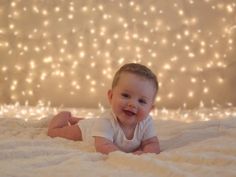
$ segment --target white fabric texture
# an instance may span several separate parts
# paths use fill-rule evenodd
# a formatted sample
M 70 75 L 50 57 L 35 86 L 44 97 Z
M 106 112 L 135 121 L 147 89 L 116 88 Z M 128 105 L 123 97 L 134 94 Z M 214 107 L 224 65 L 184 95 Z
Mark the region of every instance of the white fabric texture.
M 91 144 L 95 144 L 94 143 L 92 135 L 92 132 L 94 124 L 97 118 L 92 118 L 88 119 L 84 119 L 79 121 L 78 124 L 79 127 L 81 131 L 82 135 L 82 140 L 87 143 Z
M 131 152 L 139 147 L 142 141 L 153 137 L 157 135 L 156 132 L 153 122 L 152 118 L 149 116 L 142 121 L 138 123 L 135 129 L 134 135 L 132 139 L 131 140 L 127 139 L 124 133 L 112 111 L 106 111 L 100 118 L 90 119 L 86 119 L 79 122 L 78 124 L 81 130 L 83 140 L 89 143 L 93 143 L 93 138 L 91 137 L 97 136 L 105 138 L 111 141 L 124 152 Z
M 50 177 L 54 176 L 59 177 L 121 177 L 174 177 L 236 177 L 236 108 L 221 108 L 217 109 L 209 108 L 202 108 L 191 110 L 166 110 L 158 112 L 158 116 L 153 113 L 154 126 L 158 133 L 158 137 L 160 141 L 161 153 L 157 155 L 155 154 L 149 154 L 135 155 L 131 153 L 113 152 L 107 155 L 96 152 L 93 146 L 82 141 L 73 141 L 61 138 L 52 138 L 47 136 L 47 132 L 48 124 L 55 112 L 54 108 L 40 109 L 37 107 L 24 107 L 2 106 L 2 114 L 0 114 L 0 177 Z M 75 108 L 71 109 L 66 109 L 78 117 L 99 117 L 101 109 L 94 109 Z M 209 119 L 209 121 L 203 121 L 203 117 Z

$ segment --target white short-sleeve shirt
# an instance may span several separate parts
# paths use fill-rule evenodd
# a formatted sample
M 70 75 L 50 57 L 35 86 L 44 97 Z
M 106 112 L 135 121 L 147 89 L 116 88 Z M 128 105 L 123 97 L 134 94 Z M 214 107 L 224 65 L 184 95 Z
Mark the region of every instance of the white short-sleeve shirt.
M 150 115 L 142 121 L 137 124 L 135 130 L 134 135 L 132 139 L 127 139 L 124 133 L 112 111 L 106 111 L 100 118 L 90 119 L 85 119 L 79 122 L 78 124 L 81 130 L 83 140 L 92 143 L 94 143 L 93 137 L 96 136 L 102 137 L 107 139 L 111 141 L 124 152 L 131 152 L 138 148 L 140 146 L 141 142 L 145 140 L 156 136 L 156 130 L 152 119 Z

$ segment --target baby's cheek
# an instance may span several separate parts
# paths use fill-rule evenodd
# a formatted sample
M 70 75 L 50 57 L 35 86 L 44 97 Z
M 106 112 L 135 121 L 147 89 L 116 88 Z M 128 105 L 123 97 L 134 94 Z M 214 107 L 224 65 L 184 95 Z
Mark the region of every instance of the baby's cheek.
M 148 116 L 148 112 L 144 110 L 143 110 L 141 111 L 140 112 L 140 119 L 144 120 L 142 119 L 144 119 Z
M 139 112 L 138 117 L 138 121 L 142 121 L 145 117 L 145 114 L 143 112 Z

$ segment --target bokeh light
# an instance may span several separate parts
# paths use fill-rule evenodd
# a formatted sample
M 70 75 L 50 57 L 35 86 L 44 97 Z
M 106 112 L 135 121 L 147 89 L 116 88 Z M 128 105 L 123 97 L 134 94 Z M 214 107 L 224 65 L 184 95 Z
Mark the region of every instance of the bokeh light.
M 21 104 L 36 105 L 41 104 L 57 106 L 78 107 L 92 107 L 107 106 L 106 93 L 109 88 L 115 71 L 123 64 L 129 62 L 135 62 L 147 65 L 157 74 L 160 84 L 160 91 L 156 100 L 158 107 L 176 108 L 183 107 L 191 108 L 201 106 L 236 106 L 236 73 L 236 54 L 235 50 L 236 30 L 236 2 L 232 0 L 220 0 L 216 1 L 210 0 L 177 0 L 169 1 L 159 0 L 153 1 L 149 0 L 141 1 L 135 0 L 131 1 L 123 0 L 92 1 L 74 0 L 44 0 L 38 1 L 10 0 L 1 0 L 0 6 L 0 104 Z

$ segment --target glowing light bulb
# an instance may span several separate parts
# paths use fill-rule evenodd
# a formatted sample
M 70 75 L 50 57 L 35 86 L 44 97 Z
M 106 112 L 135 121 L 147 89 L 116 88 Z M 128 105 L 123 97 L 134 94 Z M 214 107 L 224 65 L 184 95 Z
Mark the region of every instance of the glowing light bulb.
M 151 56 L 151 57 L 156 58 L 157 56 L 157 54 L 156 53 L 152 53 Z
M 1 72 L 5 72 L 9 69 L 8 68 L 7 66 L 2 66 L 1 70 L 3 71 Z
M 135 10 L 135 11 L 140 12 L 141 11 L 141 7 L 138 5 L 136 5 Z
M 64 46 L 65 45 L 69 44 L 68 43 L 68 42 L 65 38 L 63 41 Z
M 46 16 L 48 15 L 47 9 L 46 11 L 45 8 L 42 12 L 43 15 Z
M 26 82 L 30 84 L 31 84 L 33 80 L 31 79 L 33 78 L 26 78 Z
M 39 13 L 39 10 L 37 6 L 33 6 L 33 10 L 35 13 Z
M 107 39 L 106 42 L 106 44 L 111 44 L 111 39 Z
M 166 70 L 170 70 L 171 68 L 170 64 L 166 64 L 162 67 Z
M 227 8 L 227 12 L 231 13 L 235 10 L 234 9 L 231 5 L 227 5 L 226 8 Z
M 159 96 L 157 96 L 156 101 L 156 102 L 160 102 L 161 101 L 161 97 Z
M 222 84 L 224 81 L 224 79 L 220 77 L 217 79 L 219 84 Z
M 70 6 L 69 9 L 71 12 L 74 12 L 74 6 Z
M 190 48 L 188 45 L 185 45 L 184 48 L 187 52 Z
M 120 58 L 118 61 L 119 64 L 122 64 L 123 63 L 125 59 L 124 58 Z
M 63 53 L 61 54 L 65 53 L 65 49 L 63 48 L 61 48 L 60 51 L 60 53 Z
M 194 58 L 195 56 L 195 54 L 191 52 L 188 54 L 189 59 L 190 58 Z
M 56 12 L 59 12 L 60 10 L 60 6 L 59 8 L 58 6 L 54 8 L 55 13 Z
M 206 86 L 203 90 L 203 93 L 207 94 L 209 92 L 209 88 L 207 87 Z
M 204 54 L 205 53 L 205 49 L 203 48 L 201 48 L 200 51 L 201 54 Z
M 192 83 L 196 83 L 197 81 L 197 79 L 193 77 L 192 76 L 191 81 Z
M 174 97 L 173 93 L 169 93 L 167 97 L 170 99 L 172 99 Z
M 156 11 L 156 7 L 154 6 L 150 6 L 150 10 L 151 12 L 155 12 Z
M 93 88 L 90 88 L 90 92 L 93 93 L 95 92 L 95 88 L 91 87 Z
M 49 25 L 49 21 L 45 20 L 43 23 L 43 24 L 45 27 Z
M 128 28 L 129 24 L 128 26 L 128 23 L 124 23 L 123 26 L 124 28 Z
M 84 6 L 82 9 L 83 12 L 87 12 L 88 11 L 88 7 Z
M 52 58 L 53 57 L 47 57 L 43 59 L 43 62 L 46 63 L 51 63 L 53 61 Z
M 102 11 L 104 10 L 104 6 L 103 5 L 99 5 L 98 8 L 101 12 Z
M 194 92 L 193 91 L 189 91 L 188 93 L 188 97 L 193 98 L 194 94 Z
M 138 37 L 138 35 L 139 34 L 135 33 L 131 36 L 135 39 L 139 38 Z
M 34 49 L 36 52 L 40 52 L 40 48 L 37 46 L 35 47 L 34 48 Z
M 9 27 L 10 29 L 14 29 L 15 25 L 14 24 L 10 24 Z
M 15 95 L 11 95 L 11 99 L 13 100 L 17 100 L 17 96 Z
M 165 38 L 164 37 L 161 41 L 161 42 L 163 45 L 167 44 L 167 39 Z
M 144 26 L 148 26 L 148 21 L 144 21 L 143 24 Z
M 40 77 L 41 81 L 45 80 L 46 76 L 47 78 L 47 74 L 48 73 L 44 72 L 42 73 L 41 73 Z
M 92 84 L 90 85 L 96 85 L 96 81 L 94 80 L 93 79 L 90 83 Z
M 74 15 L 72 14 L 70 14 L 66 17 L 70 20 L 72 20 L 74 17 Z
M 119 35 L 118 34 L 114 34 L 113 37 L 114 39 L 118 39 L 119 37 Z
M 22 66 L 16 64 L 14 67 L 17 69 L 15 70 L 21 71 L 22 70 Z
M 134 6 L 135 3 L 132 1 L 131 0 L 129 4 L 131 5 L 129 6 Z
M 182 39 L 182 36 L 179 34 L 177 34 L 176 37 L 178 40 Z
M 148 41 L 150 40 L 146 37 L 142 40 L 146 43 L 150 42 Z
M 11 7 L 15 7 L 16 6 L 16 2 L 11 2 Z
M 189 36 L 190 34 L 189 30 L 185 30 L 184 33 L 185 36 Z
M 183 10 L 179 10 L 178 13 L 181 17 L 182 16 L 184 15 L 184 11 Z
M 33 69 L 37 68 L 36 67 L 35 61 L 31 60 L 33 61 L 30 61 L 29 65 L 30 63 L 30 68 Z
M 184 66 L 183 65 L 180 69 L 181 72 L 185 72 L 186 71 L 186 67 Z
M 87 80 L 90 80 L 91 76 L 87 74 L 86 77 Z

